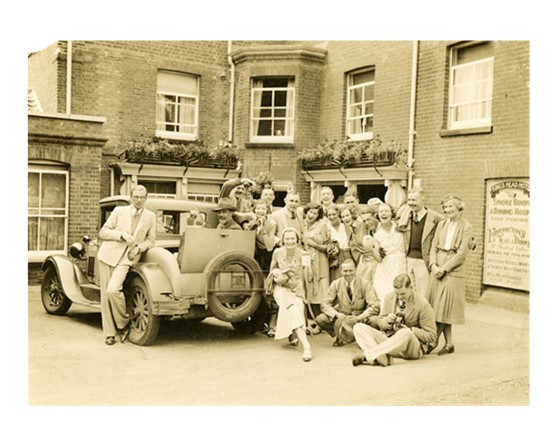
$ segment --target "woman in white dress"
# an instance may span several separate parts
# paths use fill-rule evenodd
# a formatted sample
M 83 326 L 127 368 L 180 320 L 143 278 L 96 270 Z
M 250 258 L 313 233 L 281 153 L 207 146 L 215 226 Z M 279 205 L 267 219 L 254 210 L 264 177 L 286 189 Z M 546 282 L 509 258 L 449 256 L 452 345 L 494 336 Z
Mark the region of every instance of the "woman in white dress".
M 405 244 L 403 234 L 397 231 L 396 226 L 393 220 L 394 213 L 392 208 L 387 204 L 381 204 L 378 209 L 378 214 L 379 224 L 374 236 L 377 248 L 373 252 L 374 256 L 378 262 L 375 271 L 373 281 L 373 286 L 382 306 L 386 295 L 394 291 L 393 284 L 394 278 L 400 274 L 407 273 L 406 263 Z
M 292 346 L 297 346 L 298 340 L 303 344 L 303 359 L 306 363 L 312 359 L 311 347 L 306 335 L 305 318 L 305 292 L 303 280 L 302 259 L 302 251 L 299 247 L 301 241 L 298 232 L 293 228 L 286 228 L 282 233 L 282 246 L 273 252 L 270 268 L 274 283 L 273 296 L 279 308 L 276 327 L 275 340 L 287 338 Z

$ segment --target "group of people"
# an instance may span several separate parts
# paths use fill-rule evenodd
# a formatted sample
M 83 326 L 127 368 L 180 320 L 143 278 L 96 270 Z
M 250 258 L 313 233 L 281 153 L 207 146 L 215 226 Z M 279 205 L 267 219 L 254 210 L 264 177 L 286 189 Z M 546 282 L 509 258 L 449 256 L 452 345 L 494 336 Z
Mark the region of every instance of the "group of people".
M 218 215 L 218 228 L 256 231 L 255 257 L 267 279 L 265 286 L 271 313 L 265 329 L 267 335 L 277 340 L 286 339 L 293 347 L 302 344 L 304 362 L 313 359 L 309 336 L 325 331 L 333 338 L 332 346 L 339 347 L 355 341 L 362 350 L 362 354 L 353 358 L 353 365 L 366 364 L 390 365 L 392 357 L 416 359 L 435 351 L 443 334 L 444 344 L 437 355 L 453 354 L 452 324 L 464 324 L 465 288 L 463 268 L 471 242 L 471 224 L 463 218 L 464 202 L 455 195 L 446 196 L 441 203 L 445 217 L 425 206 L 424 190 L 418 187 L 408 191 L 407 202 L 396 210 L 376 197 L 362 204 L 354 193 L 347 193 L 336 204 L 333 192 L 328 186 L 321 189 L 320 200 L 302 205 L 299 194 L 289 191 L 283 208 L 274 208 L 275 193 L 271 186 L 264 186 L 255 200 L 249 191 L 254 182 L 239 177 L 224 184 L 215 211 Z M 128 269 L 154 242 L 154 214 L 142 208 L 148 191 L 140 185 L 132 190 L 131 207 L 116 208 L 98 235 L 105 241 L 97 254 L 101 264 L 103 324 L 107 344 L 112 345 L 117 330 L 126 335 L 129 319 L 123 303 L 122 284 Z
M 391 357 L 418 358 L 435 350 L 442 336 L 445 342 L 438 355 L 453 354 L 452 324 L 464 324 L 465 290 L 463 267 L 471 241 L 471 225 L 462 216 L 464 202 L 455 195 L 446 196 L 441 203 L 444 216 L 425 206 L 425 195 L 422 188 L 413 188 L 408 193 L 407 202 L 397 210 L 375 197 L 362 204 L 354 193 L 347 193 L 336 204 L 333 192 L 329 187 L 322 187 L 319 201 L 302 205 L 298 193 L 288 192 L 282 208 L 273 208 L 275 194 L 271 187 L 263 188 L 258 200 L 244 200 L 249 184 L 239 178 L 221 198 L 215 211 L 219 212 L 219 227 L 256 231 L 256 258 L 267 277 L 266 288 L 273 311 L 266 327 L 267 335 L 278 340 L 287 338 L 291 345 L 303 344 L 303 361 L 311 361 L 312 355 L 308 335 L 326 331 L 333 339 L 332 345 L 336 347 L 356 341 L 365 354 L 353 359 L 354 366 L 363 363 L 389 365 Z

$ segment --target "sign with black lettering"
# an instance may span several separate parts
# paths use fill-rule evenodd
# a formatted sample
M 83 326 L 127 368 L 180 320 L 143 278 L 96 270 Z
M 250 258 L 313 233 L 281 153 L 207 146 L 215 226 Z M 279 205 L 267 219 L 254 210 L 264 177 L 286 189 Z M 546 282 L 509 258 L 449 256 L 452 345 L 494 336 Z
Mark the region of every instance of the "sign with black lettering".
M 530 255 L 530 239 L 529 226 L 530 204 L 530 187 L 529 178 L 505 178 L 503 179 L 490 179 L 486 181 L 486 222 L 485 231 L 483 281 L 484 284 L 525 291 L 529 291 Z

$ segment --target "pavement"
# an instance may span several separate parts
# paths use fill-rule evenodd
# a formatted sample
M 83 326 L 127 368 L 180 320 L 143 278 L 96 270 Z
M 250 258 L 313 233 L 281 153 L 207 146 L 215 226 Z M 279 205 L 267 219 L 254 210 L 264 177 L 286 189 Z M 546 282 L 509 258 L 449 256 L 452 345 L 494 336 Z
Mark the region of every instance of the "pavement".
M 395 360 L 391 367 L 366 366 L 352 367 L 350 358 L 361 351 L 355 343 L 339 348 L 331 348 L 331 338 L 325 333 L 311 337 L 314 359 L 309 363 L 301 362 L 301 352 L 263 335 L 241 336 L 227 324 L 211 318 L 195 327 L 176 321 L 164 323 L 156 343 L 149 347 L 140 347 L 129 343 L 108 347 L 104 345 L 100 325 L 100 315 L 94 310 L 73 306 L 67 317 L 48 316 L 41 307 L 39 287 L 29 287 L 29 404 L 128 405 L 250 405 L 439 406 L 524 406 L 530 404 L 530 314 L 468 302 L 466 309 L 466 324 L 452 327 L 456 353 L 442 357 L 433 354 L 416 361 Z

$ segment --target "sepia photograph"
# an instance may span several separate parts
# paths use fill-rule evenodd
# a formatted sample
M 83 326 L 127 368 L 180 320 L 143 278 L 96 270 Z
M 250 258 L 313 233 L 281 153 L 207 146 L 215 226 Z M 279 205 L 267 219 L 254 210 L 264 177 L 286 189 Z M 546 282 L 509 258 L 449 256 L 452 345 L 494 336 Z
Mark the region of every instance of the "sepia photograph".
M 438 32 L 323 32 L 318 25 L 302 32 L 253 32 L 131 32 L 68 32 L 61 26 L 19 51 L 26 59 L 28 107 L 22 136 L 27 136 L 27 235 L 27 266 L 21 312 L 26 338 L 21 342 L 24 395 L 17 394 L 23 413 L 69 416 L 72 431 L 85 422 L 73 410 L 88 414 L 94 423 L 115 430 L 114 442 L 154 439 L 154 427 L 195 430 L 212 432 L 212 445 L 252 432 L 260 435 L 240 442 L 343 441 L 342 430 L 329 437 L 311 433 L 356 424 L 373 438 L 373 419 L 394 436 L 405 418 L 412 419 L 407 429 L 456 436 L 462 430 L 468 443 L 476 435 L 510 444 L 525 437 L 529 430 L 512 420 L 532 418 L 536 377 L 530 329 L 541 326 L 531 316 L 536 306 L 531 249 L 531 176 L 532 64 L 535 48 L 529 33 L 483 32 L 464 26 L 451 33 L 449 17 Z M 121 435 L 119 424 L 128 429 L 142 419 L 153 424 L 148 435 Z M 330 429 L 322 422 L 337 417 Z M 355 431 L 345 441 L 358 441 Z M 243 10 L 228 4 L 224 10 Z

